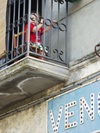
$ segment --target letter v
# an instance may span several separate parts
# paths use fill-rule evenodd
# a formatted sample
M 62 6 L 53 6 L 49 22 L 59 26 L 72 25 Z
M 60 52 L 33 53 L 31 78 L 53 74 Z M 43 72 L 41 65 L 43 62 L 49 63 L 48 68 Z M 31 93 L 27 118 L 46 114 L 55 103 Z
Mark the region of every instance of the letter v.
M 63 106 L 60 106 L 58 115 L 57 124 L 55 126 L 55 123 L 53 115 L 52 110 L 49 111 L 51 122 L 54 133 L 57 133 L 58 131 L 60 121 L 62 113 Z

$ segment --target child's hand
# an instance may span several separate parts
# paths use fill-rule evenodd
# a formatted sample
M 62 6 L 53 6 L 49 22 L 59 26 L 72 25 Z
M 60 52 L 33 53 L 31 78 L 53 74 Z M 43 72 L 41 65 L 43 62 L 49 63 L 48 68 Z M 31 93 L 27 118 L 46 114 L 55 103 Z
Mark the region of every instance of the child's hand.
M 42 17 L 41 21 L 42 25 L 44 23 L 44 19 Z
M 53 23 L 52 24 L 54 25 L 58 22 L 54 20 L 53 20 Z

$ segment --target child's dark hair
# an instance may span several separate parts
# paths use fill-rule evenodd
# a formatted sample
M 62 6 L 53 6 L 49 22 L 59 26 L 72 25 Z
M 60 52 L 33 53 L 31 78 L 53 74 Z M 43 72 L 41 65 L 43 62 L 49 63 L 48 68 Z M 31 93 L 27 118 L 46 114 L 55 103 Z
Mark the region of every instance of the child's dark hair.
M 26 21 L 24 22 L 25 26 L 28 22 L 28 15 L 26 15 L 25 18 Z M 35 14 L 37 13 L 34 11 L 30 13 L 32 14 L 30 15 L 34 15 L 37 16 Z M 37 21 L 41 21 L 40 13 L 38 11 L 39 20 Z
M 30 15 L 34 15 L 37 16 L 34 14 L 38 14 L 34 11 L 30 13 L 32 14 Z M 41 21 L 40 13 L 38 12 L 39 21 Z

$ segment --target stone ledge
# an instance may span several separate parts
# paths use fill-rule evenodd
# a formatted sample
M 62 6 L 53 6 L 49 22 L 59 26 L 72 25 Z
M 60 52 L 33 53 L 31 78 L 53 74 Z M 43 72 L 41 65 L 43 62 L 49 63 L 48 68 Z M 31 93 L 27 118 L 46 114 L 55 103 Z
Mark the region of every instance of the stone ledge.
M 32 57 L 25 57 L 25 58 L 20 60 L 13 64 L 0 71 L 0 80 L 2 80 L 12 75 L 13 74 L 14 74 L 21 70 L 25 68 L 32 68 L 40 71 L 47 75 L 48 75 L 58 78 L 62 80 L 66 80 L 64 81 L 68 80 L 69 74 L 69 72 L 68 67 L 63 66 L 53 63 L 42 60 L 37 59 Z
M 84 57 L 79 60 L 73 61 L 75 62 L 70 62 L 69 65 L 69 71 L 70 75 L 69 79 L 65 84 L 65 86 L 69 86 L 67 85 L 72 84 L 74 83 L 82 80 L 90 76 L 98 73 L 99 71 L 100 73 L 100 58 L 96 56 L 94 52 Z
M 78 60 L 73 61 L 69 63 L 69 69 L 70 73 L 71 71 L 75 71 L 81 68 L 85 68 L 83 67 L 91 64 L 100 60 L 100 58 L 97 56 L 96 56 L 95 52 L 90 53 L 89 55 L 87 55 L 82 58 Z M 99 53 L 99 52 L 98 51 L 98 53 Z

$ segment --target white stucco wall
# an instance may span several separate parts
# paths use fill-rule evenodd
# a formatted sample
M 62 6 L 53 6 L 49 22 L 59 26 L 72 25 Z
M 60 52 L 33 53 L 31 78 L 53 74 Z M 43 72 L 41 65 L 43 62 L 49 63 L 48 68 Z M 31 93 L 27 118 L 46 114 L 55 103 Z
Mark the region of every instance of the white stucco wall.
M 100 19 L 99 15 L 100 9 L 100 0 L 89 0 L 89 3 L 85 5 L 85 3 L 83 3 L 83 8 L 81 4 L 81 2 L 82 4 L 81 0 L 80 0 L 80 4 L 79 2 L 77 3 L 76 4 L 74 8 L 76 7 L 76 8 L 77 10 L 74 12 L 71 6 L 70 13 L 72 9 L 72 14 L 69 15 L 68 20 L 68 59 L 69 61 L 73 61 L 81 58 L 89 54 L 94 51 L 94 47 L 100 40 L 99 33 L 100 35 L 100 23 L 99 25 Z M 81 7 L 82 8 L 78 9 L 77 8 L 81 5 Z

